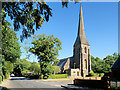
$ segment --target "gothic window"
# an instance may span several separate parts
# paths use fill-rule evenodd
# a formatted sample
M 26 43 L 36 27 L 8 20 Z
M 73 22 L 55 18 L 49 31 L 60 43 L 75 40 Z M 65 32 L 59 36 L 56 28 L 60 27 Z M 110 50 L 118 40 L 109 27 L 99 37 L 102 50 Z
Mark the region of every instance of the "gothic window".
M 85 46 L 84 51 L 85 49 L 85 53 L 87 53 L 87 48 Z
M 85 64 L 85 69 L 87 69 L 87 60 L 85 58 L 85 63 L 84 66 Z
M 88 48 L 88 55 L 90 51 L 89 50 Z

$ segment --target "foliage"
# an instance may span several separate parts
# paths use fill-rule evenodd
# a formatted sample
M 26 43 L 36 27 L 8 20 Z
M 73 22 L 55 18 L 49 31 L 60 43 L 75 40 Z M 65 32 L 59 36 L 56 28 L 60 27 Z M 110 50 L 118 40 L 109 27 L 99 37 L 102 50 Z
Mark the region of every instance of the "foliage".
M 39 61 L 41 68 L 41 72 L 44 76 L 44 78 L 47 78 L 49 74 L 50 75 L 53 71 L 53 69 L 52 64 L 57 61 L 58 51 L 59 50 L 61 49 L 61 43 L 59 39 L 54 37 L 53 35 L 49 36 L 45 36 L 45 34 L 41 35 L 39 34 L 37 37 L 36 34 L 33 38 L 33 43 L 32 41 L 33 46 L 29 51 L 38 56 Z
M 30 68 L 29 66 L 30 71 L 35 72 L 33 73 L 39 75 L 40 71 L 41 73 L 40 64 L 39 63 L 33 62 L 32 61 Z
M 41 29 L 39 28 L 43 26 L 41 25 L 45 22 L 43 21 L 47 21 L 48 22 L 51 15 L 52 17 L 52 13 L 51 10 L 52 10 L 44 1 L 44 0 L 39 1 L 33 0 L 30 2 L 25 1 L 27 2 L 2 2 L 2 10 L 5 10 L 3 11 L 7 13 L 11 20 L 13 20 L 14 29 L 15 31 L 19 31 L 20 28 L 22 28 L 22 35 L 20 37 L 21 41 L 23 41 L 23 39 L 29 37 L 38 29 Z M 62 6 L 64 7 L 68 7 L 68 2 L 70 1 L 66 0 L 63 0 L 62 2 Z M 81 0 L 72 0 L 76 3 L 80 1 Z M 2 25 L 4 25 L 4 24 L 2 21 Z M 6 15 L 3 16 L 6 18 Z M 3 17 L 2 20 L 3 21 Z
M 101 59 L 97 57 L 95 59 L 92 55 L 91 58 L 91 62 L 92 70 L 96 73 L 102 73 L 107 72 L 105 73 L 111 72 L 111 68 L 115 61 L 118 59 L 119 55 L 116 53 L 114 53 L 111 57 L 110 55 L 106 56 L 102 61 Z
M 69 76 L 66 74 L 51 74 L 49 77 L 49 79 L 56 79 L 63 78 L 67 78 Z
M 18 75 L 19 73 L 21 77 L 21 74 L 25 74 L 25 73 L 29 72 L 29 69 L 31 65 L 31 63 L 25 59 L 17 59 L 17 60 L 14 64 L 14 71 L 15 75 L 20 76 Z
M 3 67 L 4 71 L 8 74 L 11 74 L 9 73 L 13 72 L 13 64 L 9 61 L 5 61 Z
M 104 75 L 104 73 L 94 73 L 92 69 L 90 73 L 89 71 L 89 74 L 86 76 L 90 77 L 88 76 L 93 77 L 103 77 Z
M 54 74 L 59 73 L 61 70 L 59 66 L 53 66 L 54 70 Z
M 3 25 L 2 26 L 2 55 L 4 55 L 5 60 L 8 61 L 13 62 L 11 63 L 15 62 L 16 59 L 20 57 L 21 53 L 20 46 L 17 40 L 19 39 L 16 37 L 16 33 L 13 31 L 12 30 L 10 27 L 9 29 L 10 23 L 6 21 L 4 15 L 6 14 L 2 9 L 3 14 L 2 18 L 5 20 L 1 21 L 5 24 Z
M 41 77 L 38 75 L 32 75 L 28 78 L 33 79 L 39 79 Z
M 0 85 L 2 82 L 2 76 L 0 76 Z
M 51 10 L 53 10 L 44 2 L 34 2 L 36 3 L 32 2 L 3 2 L 2 5 L 2 9 L 7 13 L 11 20 L 13 20 L 14 28 L 15 31 L 18 31 L 22 26 L 22 34 L 20 38 L 21 38 L 21 42 L 24 38 L 30 37 L 28 36 L 31 36 L 31 34 L 34 34 L 35 30 L 34 26 L 35 28 L 36 26 L 36 30 L 40 28 L 45 20 L 46 21 L 48 22 L 49 21 L 49 17 L 52 16 Z M 4 25 L 3 21 L 2 24 L 3 25 Z M 6 16 L 7 15 L 3 16 L 6 17 Z
M 21 70 L 22 71 L 20 67 L 20 65 L 18 65 L 14 67 L 14 72 L 13 72 L 15 76 L 22 76 Z

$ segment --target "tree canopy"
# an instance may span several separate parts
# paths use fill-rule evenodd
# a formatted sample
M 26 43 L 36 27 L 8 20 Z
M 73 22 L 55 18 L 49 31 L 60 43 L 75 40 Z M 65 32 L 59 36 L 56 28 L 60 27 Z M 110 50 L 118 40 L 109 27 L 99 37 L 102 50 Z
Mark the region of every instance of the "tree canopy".
M 4 15 L 5 18 L 8 13 L 8 17 L 9 16 L 12 21 L 13 19 L 14 29 L 16 31 L 18 31 L 21 27 L 22 29 L 22 35 L 20 37 L 22 42 L 23 39 L 28 37 L 32 35 L 30 34 L 34 34 L 35 30 L 39 29 L 42 25 L 44 21 L 48 21 L 47 22 L 49 21 L 49 17 L 52 16 L 51 10 L 53 10 L 44 2 L 35 2 L 37 3 L 29 2 L 2 2 L 2 11 L 3 9 L 6 13 L 6 15 Z M 2 24 L 3 25 L 4 25 L 3 21 Z M 36 28 L 33 27 L 35 26 Z
M 22 28 L 22 35 L 20 35 L 20 40 L 23 41 L 25 37 L 26 38 L 27 38 L 34 34 L 34 32 L 42 27 L 42 24 L 46 21 L 48 22 L 50 17 L 52 16 L 52 10 L 47 3 L 44 2 L 44 0 L 39 1 L 33 0 L 30 1 L 32 2 L 26 2 L 28 1 L 22 2 L 2 2 L 2 10 L 7 13 L 4 15 L 5 19 L 7 15 L 9 16 L 11 20 L 13 20 L 14 29 L 15 31 L 19 31 L 20 28 Z M 62 6 L 64 7 L 68 7 L 68 0 L 64 0 L 66 1 L 62 1 Z M 75 3 L 81 1 L 79 0 L 73 0 Z M 4 25 L 4 24 L 2 21 L 2 25 Z M 2 20 L 3 21 L 3 17 Z
M 102 61 L 101 59 L 97 57 L 95 59 L 92 55 L 91 58 L 91 62 L 92 70 L 96 73 L 104 73 L 105 72 L 106 73 L 111 72 L 111 68 L 115 61 L 118 59 L 119 55 L 116 53 L 112 54 L 114 55 L 110 55 L 106 56 Z
M 19 45 L 18 39 L 15 32 L 11 29 L 13 28 L 10 28 L 10 24 L 11 26 L 10 22 L 6 21 L 5 18 L 6 13 L 2 10 L 2 23 L 5 25 L 2 25 L 2 37 L 1 35 L 2 39 L 1 42 L 2 40 L 2 54 L 1 55 L 2 59 L 1 63 L 2 61 L 2 77 L 3 75 L 6 79 L 7 78 L 7 74 L 8 74 L 12 73 L 13 69 L 13 64 L 19 57 L 20 59 L 21 52 L 20 47 L 20 43 Z
M 44 76 L 44 77 L 48 75 L 53 72 L 52 69 L 53 71 L 52 66 L 53 63 L 54 65 L 54 62 L 57 62 L 58 50 L 62 49 L 61 48 L 61 43 L 59 39 L 54 37 L 53 35 L 49 36 L 45 36 L 45 34 L 41 35 L 39 34 L 37 37 L 36 34 L 33 38 L 33 43 L 32 41 L 33 47 L 31 47 L 29 51 L 36 55 L 37 55 L 38 58 L 40 63 L 41 68 L 41 72 Z
M 3 11 L 2 10 L 3 14 L 3 17 L 2 15 L 3 21 L 1 21 L 5 24 L 3 25 L 2 26 L 2 55 L 4 55 L 5 60 L 8 61 L 13 62 L 18 58 L 19 58 L 21 54 L 20 45 L 18 41 L 18 37 L 17 39 L 16 34 L 11 28 L 8 27 L 11 25 L 7 20 L 6 22 L 4 15 L 7 14 Z

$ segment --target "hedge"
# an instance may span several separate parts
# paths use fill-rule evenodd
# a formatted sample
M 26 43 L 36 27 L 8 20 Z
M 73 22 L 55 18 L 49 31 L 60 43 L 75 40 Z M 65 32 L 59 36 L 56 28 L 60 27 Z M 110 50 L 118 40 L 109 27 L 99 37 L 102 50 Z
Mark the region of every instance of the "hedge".
M 48 78 L 51 79 L 56 79 L 63 78 L 67 78 L 69 76 L 66 74 L 51 74 L 51 76 L 50 74 Z
M 95 73 L 92 71 L 88 73 L 90 74 L 86 76 L 88 77 L 90 76 L 93 77 L 100 77 L 98 76 L 103 77 L 104 75 L 104 73 Z

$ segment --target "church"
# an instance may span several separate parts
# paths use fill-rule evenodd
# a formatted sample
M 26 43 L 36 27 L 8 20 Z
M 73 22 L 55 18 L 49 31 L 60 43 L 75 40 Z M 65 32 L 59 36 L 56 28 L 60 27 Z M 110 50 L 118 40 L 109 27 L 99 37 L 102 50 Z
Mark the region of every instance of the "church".
M 79 17 L 78 32 L 77 37 L 73 47 L 73 56 L 71 57 L 65 58 L 60 60 L 60 63 L 59 61 L 58 65 L 61 69 L 61 73 L 66 73 L 70 76 L 74 76 L 85 77 L 91 70 L 91 59 L 90 50 L 90 46 L 86 37 L 85 34 L 84 24 L 83 19 L 82 7 L 80 4 L 80 13 Z

